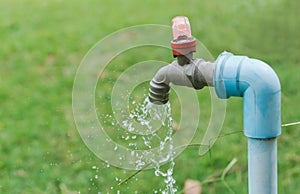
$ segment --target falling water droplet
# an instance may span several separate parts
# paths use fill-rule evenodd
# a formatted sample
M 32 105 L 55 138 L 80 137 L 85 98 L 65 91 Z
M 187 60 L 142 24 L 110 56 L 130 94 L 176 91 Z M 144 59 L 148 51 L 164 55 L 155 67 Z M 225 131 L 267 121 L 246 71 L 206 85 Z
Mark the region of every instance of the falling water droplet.
M 116 146 L 115 144 L 114 150 L 116 151 L 118 148 L 117 144 Z

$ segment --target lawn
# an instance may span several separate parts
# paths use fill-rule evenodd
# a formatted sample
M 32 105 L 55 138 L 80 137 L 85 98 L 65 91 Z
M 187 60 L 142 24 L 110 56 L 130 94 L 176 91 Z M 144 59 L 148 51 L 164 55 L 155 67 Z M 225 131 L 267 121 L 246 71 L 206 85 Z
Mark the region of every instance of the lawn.
M 190 19 L 193 35 L 205 45 L 215 58 L 224 50 L 240 55 L 245 55 L 265 61 L 274 69 L 280 78 L 282 90 L 282 123 L 300 122 L 300 92 L 298 84 L 300 80 L 299 72 L 300 68 L 299 13 L 300 1 L 268 0 L 235 1 L 229 0 L 221 2 L 216 0 L 208 1 L 201 0 L 181 1 L 136 0 L 124 1 L 63 1 L 59 0 L 47 1 L 32 0 L 16 1 L 1 0 L 0 5 L 0 97 L 1 104 L 0 119 L 0 193 L 118 193 L 153 193 L 155 189 L 164 187 L 163 179 L 154 175 L 154 170 L 144 170 L 122 185 L 117 184 L 135 172 L 111 166 L 98 158 L 86 147 L 76 128 L 72 111 L 72 90 L 77 68 L 88 51 L 100 40 L 118 30 L 135 25 L 152 24 L 170 25 L 171 19 L 177 15 L 186 15 Z M 220 137 L 207 155 L 198 156 L 199 147 L 189 147 L 175 159 L 174 176 L 178 190 L 182 191 L 184 182 L 188 178 L 203 181 L 212 175 L 218 175 L 234 157 L 237 161 L 225 178 L 228 188 L 220 181 L 203 184 L 203 193 L 247 193 L 247 138 L 240 132 L 243 128 L 242 107 L 242 98 L 230 98 L 227 102 L 227 113 Z M 300 143 L 298 136 L 299 126 L 282 127 L 282 134 L 278 139 L 278 167 L 279 193 L 300 193 Z M 173 59 L 170 50 L 148 47 L 128 51 L 115 58 L 107 70 L 106 78 L 101 79 L 96 89 L 95 102 L 99 112 L 111 112 L 109 93 L 116 77 L 133 64 L 145 60 L 155 59 L 170 63 Z M 208 89 L 197 92 L 201 109 L 198 131 L 193 142 L 198 144 L 210 117 L 210 97 Z M 171 95 L 172 113 L 176 119 L 180 114 L 175 93 Z M 140 95 L 144 94 L 148 90 L 140 89 Z M 147 89 L 147 82 L 140 86 Z M 122 139 L 114 138 L 121 143 Z

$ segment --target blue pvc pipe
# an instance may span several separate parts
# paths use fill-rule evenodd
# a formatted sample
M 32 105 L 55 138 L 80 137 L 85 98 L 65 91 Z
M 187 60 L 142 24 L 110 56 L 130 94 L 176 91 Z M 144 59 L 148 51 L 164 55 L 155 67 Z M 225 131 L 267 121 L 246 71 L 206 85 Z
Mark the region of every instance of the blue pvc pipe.
M 217 95 L 221 98 L 228 98 L 231 96 L 243 97 L 244 121 L 244 130 L 246 137 L 257 138 L 272 138 L 280 135 L 281 131 L 280 106 L 281 91 L 279 79 L 273 69 L 265 63 L 256 59 L 252 59 L 244 56 L 235 56 L 230 53 L 224 52 L 217 58 L 214 76 L 214 84 Z
M 228 98 L 232 96 L 243 97 L 244 131 L 245 135 L 249 138 L 248 143 L 248 152 L 249 194 L 260 194 L 277 193 L 277 150 L 276 138 L 281 132 L 280 105 L 281 91 L 279 79 L 273 69 L 263 62 L 256 59 L 252 59 L 244 56 L 235 56 L 230 53 L 224 52 L 217 58 L 214 74 L 214 84 L 217 95 L 221 98 Z
M 248 138 L 248 172 L 249 182 L 248 180 L 249 188 L 249 193 L 254 194 L 277 194 L 277 138 L 267 139 L 258 139 Z

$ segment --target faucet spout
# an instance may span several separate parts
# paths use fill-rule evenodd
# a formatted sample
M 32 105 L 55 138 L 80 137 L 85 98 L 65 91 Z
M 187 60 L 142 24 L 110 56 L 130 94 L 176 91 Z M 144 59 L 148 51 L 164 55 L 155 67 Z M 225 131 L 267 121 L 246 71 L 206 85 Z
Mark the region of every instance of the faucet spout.
M 175 85 L 191 87 L 195 89 L 201 89 L 205 86 L 213 86 L 213 71 L 215 66 L 215 62 L 207 62 L 202 59 L 191 59 L 188 63 L 184 65 L 180 64 L 180 57 L 178 60 L 173 62 L 170 64 L 159 69 L 155 76 L 153 78 L 150 83 L 149 98 L 150 102 L 158 104 L 164 104 L 168 102 L 169 96 L 170 85 L 171 83 Z

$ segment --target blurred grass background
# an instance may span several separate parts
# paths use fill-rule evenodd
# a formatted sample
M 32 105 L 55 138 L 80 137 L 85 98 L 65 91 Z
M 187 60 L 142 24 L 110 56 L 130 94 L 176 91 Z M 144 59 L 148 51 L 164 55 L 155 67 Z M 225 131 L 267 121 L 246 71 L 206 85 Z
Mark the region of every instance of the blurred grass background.
M 153 170 L 143 171 L 125 185 L 117 186 L 116 177 L 123 179 L 134 172 L 110 167 L 92 154 L 83 143 L 75 127 L 72 115 L 71 99 L 73 82 L 78 65 L 86 53 L 98 40 L 115 31 L 128 26 L 143 24 L 160 24 L 169 25 L 172 18 L 177 15 L 189 16 L 194 36 L 203 42 L 215 57 L 224 50 L 261 59 L 271 65 L 278 74 L 282 84 L 282 123 L 300 121 L 299 104 L 300 91 L 298 84 L 300 80 L 299 72 L 300 68 L 299 14 L 300 5 L 299 1 L 267 0 L 233 1 L 235 0 L 217 1 L 192 0 L 184 1 L 133 0 L 127 1 L 63 1 L 59 0 L 47 1 L 32 0 L 16 1 L 1 0 L 0 5 L 0 99 L 1 103 L 0 116 L 0 193 L 67 193 L 73 191 L 84 193 L 115 193 L 119 190 L 123 193 L 152 193 L 154 189 L 163 186 L 163 180 L 155 176 Z M 239 160 L 226 178 L 228 184 L 235 193 L 247 193 L 247 172 L 246 139 L 241 132 L 219 139 L 209 154 L 202 157 L 198 156 L 198 147 L 187 148 L 175 161 L 174 176 L 177 181 L 176 185 L 181 191 L 185 178 L 191 178 L 201 181 L 209 176 L 222 170 L 235 157 Z M 300 193 L 300 142 L 298 138 L 299 126 L 284 127 L 278 140 L 279 174 L 279 193 Z M 231 98 L 228 102 L 226 119 L 223 128 L 222 134 L 242 130 L 242 108 L 241 99 Z M 221 182 L 203 185 L 204 193 L 225 193 L 229 192 Z M 205 112 L 206 102 L 209 102 L 209 92 L 205 90 L 199 94 L 203 116 L 200 123 L 205 123 L 209 118 L 209 112 Z M 128 66 L 135 62 L 132 56 L 128 56 Z M 170 62 L 172 58 L 171 53 L 165 61 Z M 150 56 L 151 52 L 146 52 L 142 54 Z M 206 125 L 202 124 L 199 129 Z

